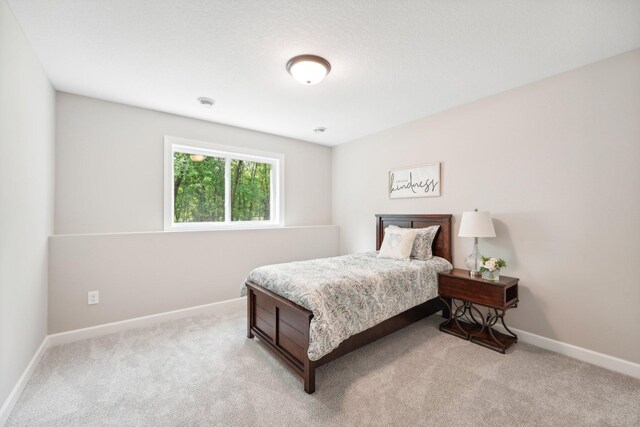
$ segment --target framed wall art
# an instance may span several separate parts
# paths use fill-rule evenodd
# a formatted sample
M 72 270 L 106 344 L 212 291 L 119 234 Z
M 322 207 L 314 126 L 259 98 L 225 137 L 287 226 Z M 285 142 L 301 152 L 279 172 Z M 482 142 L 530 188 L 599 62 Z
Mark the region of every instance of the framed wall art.
M 440 163 L 434 163 L 393 170 L 389 171 L 389 199 L 440 196 Z

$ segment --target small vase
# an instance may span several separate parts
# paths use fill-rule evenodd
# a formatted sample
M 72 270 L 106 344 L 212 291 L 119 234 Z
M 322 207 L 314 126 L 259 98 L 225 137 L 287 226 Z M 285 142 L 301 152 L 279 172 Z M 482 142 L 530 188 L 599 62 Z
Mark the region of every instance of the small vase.
M 490 281 L 494 281 L 494 282 L 499 280 L 500 273 L 500 269 L 496 268 L 495 270 L 491 271 L 483 271 L 482 274 L 482 279 Z

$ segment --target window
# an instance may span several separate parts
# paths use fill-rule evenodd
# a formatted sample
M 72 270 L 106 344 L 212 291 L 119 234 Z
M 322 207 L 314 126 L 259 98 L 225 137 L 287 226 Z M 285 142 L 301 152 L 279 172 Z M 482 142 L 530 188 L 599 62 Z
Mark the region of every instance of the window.
M 284 225 L 283 216 L 283 180 L 284 156 L 277 154 L 211 144 L 166 136 L 165 141 L 165 230 L 256 227 Z

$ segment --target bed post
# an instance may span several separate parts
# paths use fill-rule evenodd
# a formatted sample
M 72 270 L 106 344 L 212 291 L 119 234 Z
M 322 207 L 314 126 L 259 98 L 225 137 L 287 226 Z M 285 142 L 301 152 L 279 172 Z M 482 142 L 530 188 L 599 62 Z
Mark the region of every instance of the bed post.
M 313 316 L 312 314 L 308 316 L 306 321 L 305 336 L 306 344 L 304 352 L 303 367 L 303 371 L 304 391 L 309 394 L 315 393 L 315 373 L 316 365 L 315 361 L 310 360 L 308 355 L 311 321 Z
M 307 357 L 304 364 L 304 371 L 303 375 L 304 383 L 304 390 L 306 393 L 311 394 L 315 392 L 315 366 L 311 360 Z
M 247 336 L 249 339 L 253 339 L 254 337 L 253 333 L 252 333 L 251 329 L 253 325 L 253 314 L 254 312 L 252 304 L 252 298 L 253 292 L 248 286 L 247 289 Z

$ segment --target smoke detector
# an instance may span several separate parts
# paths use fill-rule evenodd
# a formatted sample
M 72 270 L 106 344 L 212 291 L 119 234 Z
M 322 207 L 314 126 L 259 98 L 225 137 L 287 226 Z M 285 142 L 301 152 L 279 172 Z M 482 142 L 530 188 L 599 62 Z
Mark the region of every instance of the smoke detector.
M 201 97 L 197 98 L 198 101 L 203 107 L 208 108 L 212 108 L 215 104 L 215 100 L 212 99 L 207 97 Z

